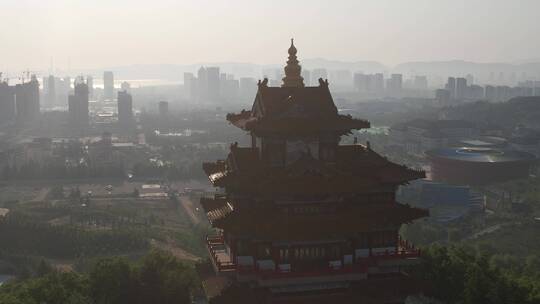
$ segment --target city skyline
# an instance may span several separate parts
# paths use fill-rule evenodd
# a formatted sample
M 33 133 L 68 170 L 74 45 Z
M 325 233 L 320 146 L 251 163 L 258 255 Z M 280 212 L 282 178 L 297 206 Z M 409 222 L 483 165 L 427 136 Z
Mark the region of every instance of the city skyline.
M 540 52 L 540 42 L 531 38 L 538 36 L 539 30 L 534 26 L 535 14 L 540 7 L 538 1 L 441 1 L 436 3 L 420 0 L 403 2 L 393 1 L 341 1 L 330 7 L 323 1 L 298 1 L 291 3 L 280 1 L 269 3 L 238 1 L 211 2 L 207 1 L 192 2 L 160 0 L 150 3 L 146 1 L 117 1 L 113 3 L 52 0 L 48 1 L 17 1 L 7 0 L 4 5 L 6 14 L 0 14 L 7 25 L 0 30 L 5 45 L 0 52 L 0 70 L 49 69 L 103 68 L 113 66 L 135 64 L 192 64 L 202 62 L 248 62 L 260 64 L 276 64 L 282 62 L 277 54 L 282 54 L 284 42 L 293 36 L 303 48 L 300 58 L 326 58 L 345 61 L 378 61 L 390 66 L 404 62 L 417 61 L 462 60 L 478 62 L 517 62 L 535 60 L 532 55 Z M 273 22 L 265 16 L 279 16 L 280 22 Z

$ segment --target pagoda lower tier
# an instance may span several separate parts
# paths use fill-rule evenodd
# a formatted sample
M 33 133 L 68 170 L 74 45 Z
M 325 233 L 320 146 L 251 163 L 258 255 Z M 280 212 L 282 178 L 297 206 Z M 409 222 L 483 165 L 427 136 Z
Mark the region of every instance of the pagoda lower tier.
M 425 288 L 422 282 L 416 282 L 405 273 L 408 268 L 419 263 L 421 252 L 411 244 L 398 238 L 396 244 L 390 243 L 378 245 L 387 247 L 375 247 L 369 246 L 352 249 L 350 241 L 344 240 L 321 242 L 274 242 L 270 244 L 261 244 L 253 246 L 241 256 L 233 252 L 238 248 L 235 241 L 231 248 L 223 234 L 207 238 L 209 257 L 215 274 L 213 279 L 204 281 L 204 289 L 217 290 L 210 303 L 358 303 L 403 303 L 407 296 L 421 293 Z M 217 279 L 221 286 L 213 286 Z
M 381 201 L 369 203 L 350 203 L 327 202 L 320 204 L 292 203 L 288 204 L 246 202 L 242 204 L 222 197 L 201 199 L 201 203 L 212 225 L 216 228 L 218 233 L 207 238 L 207 246 L 212 266 L 217 274 L 229 277 L 238 283 L 244 283 L 268 289 L 275 293 L 281 293 L 332 289 L 337 286 L 348 286 L 353 283 L 382 276 L 402 276 L 404 267 L 417 263 L 421 251 L 407 241 L 400 239 L 398 232 L 400 225 L 428 215 L 427 211 L 391 201 Z

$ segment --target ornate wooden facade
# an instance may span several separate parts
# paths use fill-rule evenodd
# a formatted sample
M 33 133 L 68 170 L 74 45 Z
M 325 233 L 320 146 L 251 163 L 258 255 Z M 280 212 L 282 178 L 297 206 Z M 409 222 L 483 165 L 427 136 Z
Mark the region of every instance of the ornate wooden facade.
M 229 284 L 214 300 L 221 303 L 301 303 L 305 300 L 310 303 L 335 299 L 362 299 L 373 302 L 377 298 L 375 288 L 382 288 L 382 296 L 379 302 L 397 302 L 414 289 L 401 268 L 415 262 L 421 252 L 399 237 L 398 231 L 401 225 L 428 215 L 427 211 L 396 202 L 395 195 L 398 186 L 422 177 L 426 174 L 391 162 L 364 145 L 340 145 L 340 136 L 347 134 L 353 129 L 369 128 L 369 122 L 338 114 L 326 80 L 319 79 L 319 86 L 305 87 L 301 77 L 295 47 L 291 44 L 282 87 L 267 87 L 267 80 L 260 81 L 252 110 L 226 116 L 230 123 L 252 134 L 251 147 L 243 147 L 233 144 L 226 160 L 204 164 L 203 168 L 214 186 L 224 188 L 226 194 L 200 200 L 209 220 L 218 233 L 208 237 L 207 243 L 215 273 L 228 278 Z

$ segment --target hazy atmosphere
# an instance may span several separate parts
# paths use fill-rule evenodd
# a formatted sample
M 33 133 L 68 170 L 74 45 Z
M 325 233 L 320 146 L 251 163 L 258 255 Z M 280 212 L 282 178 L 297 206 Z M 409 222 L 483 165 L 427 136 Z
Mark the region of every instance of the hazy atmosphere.
M 540 7 L 540 2 L 533 0 L 506 1 L 502 0 L 444 1 L 418 0 L 402 1 L 394 0 L 372 1 L 347 0 L 333 1 L 218 1 L 118 0 L 114 1 L 46 0 L 1 0 L 0 8 L 2 46 L 0 50 L 0 70 L 46 69 L 53 65 L 64 70 L 71 68 L 103 68 L 120 65 L 141 64 L 190 64 L 202 62 L 229 62 L 280 63 L 284 40 L 294 36 L 303 47 L 302 57 L 352 61 L 374 60 L 386 65 L 393 65 L 409 61 L 458 60 L 485 62 L 511 62 L 533 60 L 540 51 L 540 28 L 536 24 Z
M 535 304 L 540 302 L 540 1 L 479 0 L 457 1 L 429 0 L 290 0 L 286 1 L 164 0 L 0 0 L 0 281 L 0 304 Z

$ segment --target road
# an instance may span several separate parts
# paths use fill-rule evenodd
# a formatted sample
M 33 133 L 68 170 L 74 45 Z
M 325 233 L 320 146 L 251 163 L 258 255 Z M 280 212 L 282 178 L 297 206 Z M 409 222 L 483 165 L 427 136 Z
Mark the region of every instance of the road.
M 472 236 L 467 237 L 467 239 L 475 239 L 484 235 L 492 233 L 500 229 L 503 225 L 504 224 L 496 224 L 498 225 L 491 226 L 484 229 L 471 235 Z
M 196 225 L 200 223 L 200 220 L 196 213 L 194 205 L 190 198 L 186 196 L 180 196 L 179 198 L 182 206 L 193 224 Z

